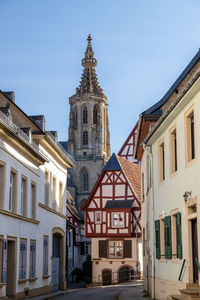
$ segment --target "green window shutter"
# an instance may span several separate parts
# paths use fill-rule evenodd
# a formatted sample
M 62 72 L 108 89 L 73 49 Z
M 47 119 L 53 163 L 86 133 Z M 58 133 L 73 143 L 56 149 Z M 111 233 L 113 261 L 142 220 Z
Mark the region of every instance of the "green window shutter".
M 160 259 L 160 251 L 161 253 L 160 248 L 160 220 L 156 220 L 155 223 L 155 228 L 156 244 L 156 258 L 159 259 Z
M 171 259 L 172 257 L 172 248 L 171 231 L 171 216 L 167 216 L 167 218 L 166 216 L 164 220 L 165 230 L 165 258 Z
M 179 212 L 177 213 L 176 224 L 176 228 L 177 244 L 177 257 L 181 259 L 182 259 L 182 236 L 181 221 L 181 213 Z

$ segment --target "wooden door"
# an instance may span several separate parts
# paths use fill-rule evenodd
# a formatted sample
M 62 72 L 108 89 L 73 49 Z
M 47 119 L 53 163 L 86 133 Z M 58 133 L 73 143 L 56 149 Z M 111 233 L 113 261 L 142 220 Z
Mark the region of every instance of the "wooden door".
M 197 219 L 193 219 L 191 222 L 192 240 L 192 256 L 193 274 L 193 283 L 197 283 L 198 285 L 198 269 L 197 265 L 196 260 L 199 261 L 198 258 L 198 244 L 197 227 Z
M 111 275 L 112 277 L 112 275 L 110 270 L 103 270 L 102 275 L 102 280 L 103 278 L 102 282 L 103 280 L 103 285 L 110 285 L 112 281 Z
M 15 253 L 15 245 L 16 247 L 15 241 L 12 241 L 8 240 L 7 247 L 7 272 L 6 289 L 6 295 L 9 297 L 13 297 L 16 293 L 15 287 L 16 271 Z

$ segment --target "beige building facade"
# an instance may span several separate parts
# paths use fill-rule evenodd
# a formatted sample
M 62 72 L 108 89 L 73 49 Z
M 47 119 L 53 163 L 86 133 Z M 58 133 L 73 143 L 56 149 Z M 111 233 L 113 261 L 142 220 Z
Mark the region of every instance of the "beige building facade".
M 184 289 L 187 288 L 188 296 L 195 292 L 192 290 L 199 287 L 199 259 L 200 255 L 199 226 L 199 215 L 200 193 L 198 178 L 200 166 L 200 148 L 199 144 L 200 124 L 199 120 L 200 110 L 200 73 L 199 64 L 200 55 L 199 51 L 175 83 L 171 92 L 176 92 L 170 102 L 169 94 L 166 98 L 165 106 L 160 117 L 154 126 L 151 126 L 149 131 L 143 141 L 144 152 L 141 160 L 142 184 L 143 190 L 142 195 L 142 219 L 143 241 L 144 273 L 144 287 L 154 299 L 167 299 L 171 296 L 175 299 L 183 299 L 185 294 Z

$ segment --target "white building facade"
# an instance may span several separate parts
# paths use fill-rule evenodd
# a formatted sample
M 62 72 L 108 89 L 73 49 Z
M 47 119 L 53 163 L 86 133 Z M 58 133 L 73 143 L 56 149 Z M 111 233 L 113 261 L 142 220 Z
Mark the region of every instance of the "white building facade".
M 1 91 L 0 96 L 0 299 L 11 297 L 21 298 L 38 295 L 66 287 L 65 276 L 65 242 L 66 220 L 66 189 L 67 169 L 73 166 L 72 162 L 56 140 L 51 134 L 45 131 L 43 117 L 29 117 L 13 102 L 13 94 L 3 93 Z

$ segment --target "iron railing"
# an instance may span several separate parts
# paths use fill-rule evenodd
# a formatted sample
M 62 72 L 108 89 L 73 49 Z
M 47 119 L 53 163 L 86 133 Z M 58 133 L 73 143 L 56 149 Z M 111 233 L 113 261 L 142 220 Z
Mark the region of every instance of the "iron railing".
M 130 282 L 138 280 L 141 278 L 140 273 L 137 274 L 130 269 L 129 270 L 119 271 L 114 272 L 110 272 L 110 275 L 98 275 L 98 284 L 101 285 L 108 285 L 122 283 Z
M 178 279 L 178 281 L 181 281 L 181 279 L 184 268 L 186 261 L 186 259 L 184 259 L 181 267 L 180 273 Z
M 21 139 L 30 145 L 37 153 L 39 152 L 43 155 L 40 150 L 38 146 L 34 143 L 30 137 L 25 133 L 16 125 L 12 122 L 10 118 L 5 115 L 5 114 L 0 111 L 0 119 L 2 123 L 3 123 L 17 135 Z

